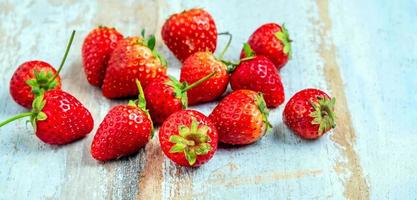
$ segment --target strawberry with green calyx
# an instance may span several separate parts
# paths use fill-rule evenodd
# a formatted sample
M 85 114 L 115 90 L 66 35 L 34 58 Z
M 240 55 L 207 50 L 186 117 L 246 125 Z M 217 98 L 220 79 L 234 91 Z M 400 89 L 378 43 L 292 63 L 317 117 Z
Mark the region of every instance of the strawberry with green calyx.
M 147 144 L 153 135 L 153 124 L 148 111 L 146 108 L 146 102 L 140 82 L 136 79 L 136 83 L 139 93 L 138 99 L 134 101 L 133 100 L 129 101 L 128 105 L 117 105 L 110 110 L 100 125 L 94 138 L 91 147 L 91 156 L 97 160 L 106 161 L 115 159 L 135 153 Z
M 200 85 L 192 89 L 187 92 L 189 103 L 189 105 L 195 105 L 200 103 L 209 102 L 214 100 L 218 98 L 226 91 L 229 80 L 228 67 L 223 58 L 224 55 L 230 45 L 232 39 L 232 35 L 227 32 L 223 33 L 219 33 L 219 35 L 225 35 L 229 36 L 229 40 L 219 56 L 215 57 L 212 52 L 199 52 L 195 53 L 190 56 L 185 60 L 181 69 L 180 80 L 183 82 L 187 82 L 191 83 L 196 81 L 211 73 L 216 72 L 216 75 L 212 77 L 208 80 Z
M 247 43 L 248 43 L 253 50 L 257 55 L 262 55 L 266 57 L 272 61 L 275 65 L 277 69 L 281 69 L 288 61 L 292 55 L 292 51 L 291 44 L 292 40 L 290 39 L 288 31 L 283 24 L 282 26 L 275 23 L 267 23 L 258 28 L 250 37 Z M 248 56 L 245 52 L 245 49 L 242 49 L 241 56 L 239 57 L 244 58 Z
M 218 135 L 216 129 L 209 119 L 200 112 L 191 110 L 182 110 L 171 115 L 163 124 L 159 132 L 159 138 L 161 145 L 161 147 L 166 156 L 177 164 L 183 166 L 188 166 L 197 167 L 205 163 L 212 158 L 217 149 Z
M 198 80 L 189 85 L 187 82 L 180 82 L 172 76 L 156 79 L 153 80 L 145 89 L 145 97 L 148 103 L 147 107 L 155 124 L 161 124 L 168 116 L 177 111 L 187 108 L 188 104 L 187 92 L 193 88 L 203 83 L 215 75 L 216 72 L 213 72 Z
M 24 107 L 30 109 L 33 101 L 36 95 L 39 95 L 43 92 L 53 90 L 61 90 L 61 80 L 59 74 L 64 64 L 70 49 L 75 34 L 74 30 L 71 35 L 70 39 L 67 45 L 65 53 L 60 66 L 57 71 L 49 64 L 45 62 L 35 60 L 26 62 L 22 64 L 17 68 L 12 77 L 10 81 L 10 93 L 15 102 Z
M 301 137 L 305 139 L 316 139 L 320 137 L 327 132 L 336 126 L 335 121 L 335 98 L 330 98 L 327 94 L 320 90 L 316 89 L 305 89 L 298 92 L 290 99 L 285 107 L 283 114 L 283 120 L 286 125 L 296 134 Z
M 30 112 L 20 114 L 5 121 L 0 124 L 1 127 L 10 122 L 20 118 L 29 117 L 35 131 L 37 137 L 42 141 L 48 144 L 60 145 L 70 143 L 83 137 L 92 131 L 93 127 L 93 119 L 89 111 L 73 96 L 61 90 L 50 90 L 37 96 L 33 102 L 32 111 Z
M 144 88 L 154 79 L 165 76 L 167 68 L 166 67 L 167 64 L 165 59 L 158 53 L 155 47 L 155 36 L 151 36 L 147 39 L 140 37 L 129 37 L 119 41 L 117 46 L 111 56 L 103 83 L 102 90 L 103 95 L 108 98 L 118 98 L 134 96 L 138 95 L 138 92 L 135 86 L 135 79 L 139 80 Z
M 260 139 L 272 126 L 268 119 L 269 112 L 262 95 L 250 90 L 236 90 L 227 96 L 217 105 L 209 116 L 210 120 L 214 123 L 219 133 L 219 141 L 223 143 L 235 145 L 241 145 L 253 143 Z
M 110 56 L 119 41 L 123 39 L 123 35 L 114 28 L 104 26 L 100 26 L 93 29 L 86 37 L 83 43 L 82 48 L 82 61 L 85 74 L 87 79 L 90 84 L 99 87 L 101 86 L 103 81 Z
M 246 89 L 252 90 L 258 92 L 263 93 L 267 106 L 273 108 L 277 107 L 283 103 L 285 99 L 284 87 L 283 86 L 280 75 L 278 73 L 274 64 L 267 57 L 260 55 L 255 55 L 250 46 L 246 42 L 244 45 L 245 55 L 249 56 L 242 61 L 232 70 L 230 80 L 231 86 L 233 90 Z M 233 67 L 235 65 L 228 65 Z

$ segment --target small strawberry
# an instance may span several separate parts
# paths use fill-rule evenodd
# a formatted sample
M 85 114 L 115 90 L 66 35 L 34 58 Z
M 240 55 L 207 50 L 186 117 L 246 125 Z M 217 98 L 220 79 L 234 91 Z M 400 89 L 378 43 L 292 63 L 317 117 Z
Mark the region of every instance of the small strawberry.
M 226 90 L 229 82 L 229 70 L 232 69 L 228 66 L 229 62 L 223 60 L 224 55 L 231 43 L 232 36 L 229 32 L 225 32 L 218 35 L 228 35 L 229 39 L 226 45 L 219 56 L 215 57 L 212 52 L 197 52 L 188 57 L 184 62 L 181 71 L 180 76 L 180 80 L 184 82 L 192 83 L 202 78 L 208 74 L 212 73 L 216 73 L 216 75 L 212 77 L 205 82 L 198 86 L 188 91 L 188 97 L 189 105 L 195 105 L 200 103 L 209 102 L 214 100 L 221 96 Z
M 10 93 L 15 102 L 24 107 L 30 109 L 35 96 L 39 94 L 44 91 L 55 90 L 61 90 L 61 79 L 59 74 L 64 64 L 73 40 L 75 33 L 73 30 L 69 41 L 62 62 L 57 72 L 50 64 L 44 62 L 35 60 L 26 62 L 20 65 L 16 70 L 12 76 L 10 83 Z
M 301 137 L 305 139 L 317 139 L 328 131 L 336 126 L 335 121 L 335 115 L 334 110 L 335 102 L 335 98 L 330 98 L 327 94 L 320 90 L 316 89 L 305 89 L 296 93 L 288 102 L 285 107 L 283 114 L 283 120 L 286 125 L 296 134 Z
M 159 135 L 159 140 L 163 151 L 168 158 L 177 164 L 183 166 L 187 166 L 197 167 L 209 161 L 213 156 L 217 150 L 218 136 L 216 128 L 207 117 L 198 111 L 190 110 L 182 110 L 170 115 L 160 128 Z
M 283 85 L 280 76 L 277 71 L 274 64 L 265 56 L 254 56 L 254 58 L 252 59 L 241 62 L 234 70 L 232 73 L 230 81 L 232 90 L 247 89 L 263 93 L 265 101 L 268 107 L 277 107 L 283 103 L 285 98 Z M 247 55 L 253 56 L 250 51 L 250 48 L 246 43 Z
M 128 105 L 119 105 L 112 108 L 101 123 L 93 140 L 91 147 L 91 154 L 96 160 L 105 161 L 115 159 L 138 152 L 140 148 L 146 145 L 152 136 L 153 126 L 148 112 L 146 109 L 146 103 L 140 82 L 136 79 L 136 83 L 139 91 L 139 98 L 135 101 L 130 101 Z
M 135 83 L 135 79 L 138 79 L 144 88 L 152 79 L 157 78 L 166 74 L 166 61 L 157 51 L 155 47 L 155 37 L 153 36 L 146 40 L 144 38 L 144 32 L 142 32 L 142 37 L 129 37 L 120 41 L 111 56 L 106 72 L 102 87 L 102 92 L 105 97 L 110 98 L 120 98 L 138 95 L 138 90 L 134 87 Z
M 224 98 L 215 108 L 209 116 L 210 120 L 214 123 L 219 133 L 219 141 L 223 143 L 235 145 L 250 144 L 260 139 L 271 126 L 268 120 L 269 113 L 262 95 L 250 90 L 236 90 Z
M 99 26 L 91 31 L 87 36 L 84 41 L 82 48 L 82 60 L 84 69 L 88 82 L 92 85 L 99 87 L 101 86 L 104 78 L 108 62 L 111 54 L 115 48 L 117 44 L 117 42 L 123 39 L 123 35 L 114 28 Z
M 281 69 L 287 62 L 291 57 L 292 52 L 291 47 L 291 41 L 287 30 L 284 25 L 281 26 L 275 23 L 269 23 L 261 26 L 252 34 L 247 42 L 257 55 L 263 55 L 270 59 L 275 65 L 277 69 Z M 246 57 L 244 48 L 241 53 L 241 59 Z
M 227 87 L 229 80 L 229 75 L 227 71 L 227 66 L 221 61 L 215 58 L 213 54 L 209 52 L 198 52 L 193 54 L 185 60 L 181 69 L 180 80 L 184 82 L 194 82 L 200 79 L 210 73 L 216 72 L 215 76 L 211 77 L 210 79 L 198 86 L 188 91 L 188 97 L 189 105 L 195 105 L 199 103 L 209 102 L 214 100 L 221 96 L 225 91 Z
M 172 15 L 164 24 L 161 31 L 162 38 L 167 46 L 180 61 L 183 61 L 187 58 L 192 54 L 196 52 L 214 52 L 216 48 L 217 38 L 217 32 L 215 23 L 209 13 L 202 9 L 198 8 L 195 8 Z
M 201 79 L 196 81 L 189 85 L 187 82 L 180 82 L 173 77 L 167 77 L 158 79 L 154 79 L 145 89 L 145 96 L 148 103 L 148 108 L 154 122 L 160 125 L 170 115 L 175 112 L 187 108 L 188 104 L 187 95 L 187 91 L 203 83 L 216 74 L 212 73 L 207 75 Z
M 0 127 L 14 120 L 25 117 L 31 117 L 31 121 L 37 136 L 40 140 L 48 144 L 58 145 L 70 143 L 83 137 L 92 131 L 93 127 L 93 119 L 89 111 L 73 96 L 61 90 L 52 90 L 40 94 L 34 99 L 31 112 L 23 113 L 15 116 L 1 123 L 0 122 Z

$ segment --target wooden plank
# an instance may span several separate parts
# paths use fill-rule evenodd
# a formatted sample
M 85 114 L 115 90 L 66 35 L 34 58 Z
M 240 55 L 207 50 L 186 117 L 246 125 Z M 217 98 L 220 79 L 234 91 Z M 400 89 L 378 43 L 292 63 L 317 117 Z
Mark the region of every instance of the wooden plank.
M 158 47 L 170 63 L 169 73 L 178 77 L 180 64 L 161 42 L 159 32 L 164 21 L 170 14 L 197 6 L 207 9 L 215 18 L 219 31 L 229 31 L 235 37 L 225 59 L 236 59 L 239 54 L 242 44 L 259 25 L 272 21 L 286 24 L 293 40 L 294 58 L 280 71 L 285 87 L 287 100 L 297 91 L 307 87 L 323 88 L 337 98 L 338 128 L 317 141 L 304 141 L 293 135 L 281 122 L 282 107 L 272 110 L 270 118 L 274 126 L 274 130 L 254 145 L 231 148 L 222 146 L 211 161 L 198 169 L 179 168 L 163 156 L 157 137 L 136 155 L 104 164 L 91 159 L 89 150 L 94 131 L 85 139 L 60 147 L 46 145 L 39 141 L 23 119 L 0 130 L 0 199 L 279 199 L 413 199 L 417 194 L 417 164 L 414 160 L 417 140 L 416 129 L 417 112 L 412 109 L 417 99 L 417 90 L 411 90 L 417 83 L 417 53 L 417 3 L 411 0 L 398 2 L 373 0 L 367 1 L 273 1 L 259 0 L 237 1 L 187 1 L 181 0 L 133 1 L 99 1 L 49 0 L 16 2 L 4 0 L 0 3 L 0 100 L 0 120 L 25 110 L 15 104 L 8 93 L 8 82 L 15 68 L 24 61 L 31 59 L 42 59 L 57 67 L 63 53 L 67 39 L 72 28 L 78 31 L 66 65 L 62 73 L 64 89 L 75 95 L 94 115 L 96 129 L 110 107 L 127 101 L 110 101 L 101 96 L 100 90 L 88 85 L 81 68 L 80 50 L 83 39 L 92 27 L 99 25 L 115 26 L 126 35 L 137 35 L 143 27 L 150 33 L 157 33 Z M 217 102 L 213 102 L 192 108 L 209 114 Z M 225 38 L 219 38 L 219 50 L 225 42 Z

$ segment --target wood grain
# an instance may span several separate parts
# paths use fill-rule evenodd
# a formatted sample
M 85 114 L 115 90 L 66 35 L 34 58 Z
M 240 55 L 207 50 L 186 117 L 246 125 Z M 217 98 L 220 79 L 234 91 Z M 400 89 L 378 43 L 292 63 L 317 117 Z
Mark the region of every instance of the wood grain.
M 72 144 L 58 147 L 44 144 L 37 139 L 30 126 L 21 120 L 0 129 L 0 199 L 226 199 L 414 199 L 417 195 L 417 163 L 415 157 L 417 138 L 417 113 L 414 108 L 417 100 L 417 78 L 417 3 L 411 0 L 397 1 L 378 0 L 360 1 L 338 1 L 318 0 L 314 1 L 218 0 L 191 1 L 183 0 L 128 0 L 124 1 L 28 0 L 20 1 L 0 0 L 0 120 L 25 110 L 13 102 L 8 91 L 8 83 L 14 71 L 21 62 L 33 59 L 45 60 L 56 67 L 59 63 L 71 30 L 78 30 L 74 44 L 62 73 L 63 89 L 73 94 L 91 111 L 95 121 L 95 128 L 89 136 Z M 286 92 L 286 102 L 297 91 L 309 87 L 321 88 L 337 98 L 337 128 L 317 141 L 305 141 L 295 136 L 282 122 L 283 106 L 270 111 L 270 120 L 275 128 L 262 139 L 253 145 L 238 147 L 221 147 L 210 162 L 196 169 L 178 167 L 164 156 L 160 149 L 157 133 L 151 142 L 135 155 L 115 161 L 103 163 L 93 160 L 90 155 L 90 144 L 96 129 L 110 108 L 128 100 L 108 100 L 102 97 L 100 90 L 88 84 L 82 70 L 80 52 L 83 39 L 93 27 L 100 25 L 115 26 L 127 36 L 138 35 L 143 27 L 158 38 L 157 47 L 169 61 L 169 73 L 178 77 L 180 64 L 161 41 L 159 33 L 164 20 L 172 14 L 193 7 L 202 7 L 212 13 L 219 31 L 230 31 L 233 35 L 233 40 L 225 59 L 237 59 L 243 43 L 257 27 L 266 22 L 285 23 L 290 32 L 294 52 L 293 59 L 280 71 Z M 209 115 L 217 102 L 191 107 Z M 219 51 L 223 48 L 226 38 L 219 37 Z

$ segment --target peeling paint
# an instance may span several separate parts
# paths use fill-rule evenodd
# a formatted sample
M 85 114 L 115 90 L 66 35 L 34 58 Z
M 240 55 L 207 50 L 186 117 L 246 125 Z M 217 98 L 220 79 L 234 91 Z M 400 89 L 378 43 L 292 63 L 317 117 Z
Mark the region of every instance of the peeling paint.
M 369 187 L 365 178 L 364 177 L 358 156 L 354 149 L 353 145 L 355 144 L 355 132 L 352 127 L 351 116 L 350 116 L 342 79 L 341 79 L 339 67 L 336 60 L 336 48 L 332 42 L 330 36 L 331 26 L 331 20 L 328 11 L 328 0 L 319 0 L 317 1 L 320 19 L 323 24 L 323 29 L 320 30 L 321 42 L 319 49 L 319 52 L 324 62 L 324 71 L 327 82 L 334 96 L 337 100 L 336 108 L 335 108 L 337 115 L 336 123 L 337 125 L 331 138 L 334 142 L 340 146 L 340 150 L 347 162 L 341 161 L 336 163 L 335 168 L 338 173 L 348 171 L 350 174 L 344 182 L 345 188 L 344 194 L 347 199 L 369 199 Z

